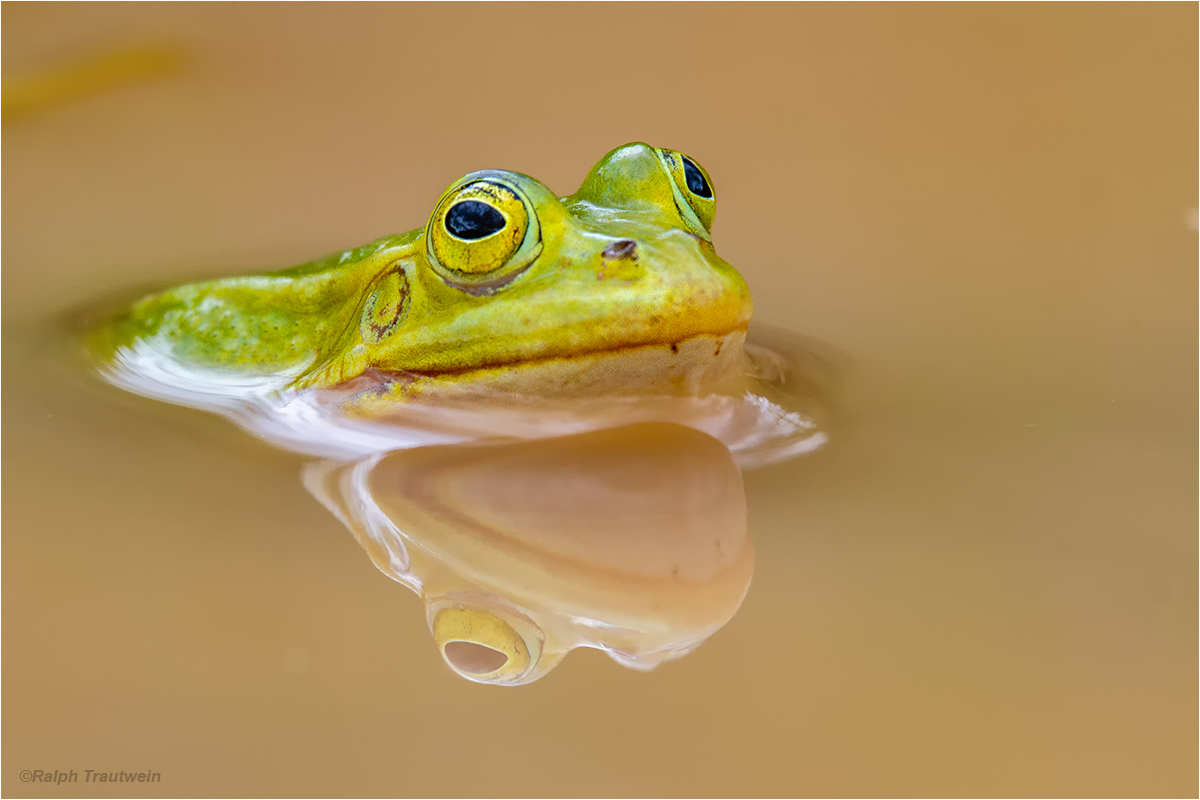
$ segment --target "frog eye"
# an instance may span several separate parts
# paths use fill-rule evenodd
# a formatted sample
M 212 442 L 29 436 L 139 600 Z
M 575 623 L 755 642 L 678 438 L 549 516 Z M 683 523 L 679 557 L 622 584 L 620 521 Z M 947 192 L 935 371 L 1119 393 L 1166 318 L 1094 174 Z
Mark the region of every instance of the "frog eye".
M 514 618 L 506 620 L 498 614 L 477 607 L 455 604 L 442 607 L 432 614 L 430 624 L 436 642 L 447 664 L 460 675 L 475 682 L 499 684 L 518 682 L 527 676 L 539 660 L 542 648 L 540 633 L 528 621 Z
M 711 182 L 705 170 L 693 159 L 677 151 L 662 149 L 658 151 L 664 166 L 671 175 L 673 182 L 672 187 L 677 207 L 689 228 L 703 239 L 710 240 L 712 227 L 715 215 L 715 197 Z
M 495 178 L 470 180 L 454 186 L 443 196 L 430 221 L 427 231 L 427 255 L 433 268 L 448 283 L 473 294 L 487 294 L 506 284 L 531 263 L 541 249 L 540 232 L 536 215 L 527 199 L 518 188 Z

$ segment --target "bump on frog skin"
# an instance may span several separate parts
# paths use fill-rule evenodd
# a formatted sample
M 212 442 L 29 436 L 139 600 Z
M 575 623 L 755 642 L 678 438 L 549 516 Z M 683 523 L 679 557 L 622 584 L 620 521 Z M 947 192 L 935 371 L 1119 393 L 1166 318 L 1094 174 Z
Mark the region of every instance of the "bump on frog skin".
M 602 255 L 605 260 L 613 260 L 622 259 L 637 260 L 637 243 L 631 240 L 625 239 L 613 243 L 604 249 Z

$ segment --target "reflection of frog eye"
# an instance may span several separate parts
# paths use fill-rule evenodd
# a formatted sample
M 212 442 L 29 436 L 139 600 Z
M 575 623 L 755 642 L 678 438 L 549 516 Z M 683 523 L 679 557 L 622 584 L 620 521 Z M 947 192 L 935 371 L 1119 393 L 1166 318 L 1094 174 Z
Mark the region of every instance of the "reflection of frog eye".
M 529 202 L 516 187 L 495 179 L 479 179 L 453 187 L 443 197 L 431 219 L 427 231 L 427 255 L 432 266 L 445 281 L 472 294 L 487 294 L 509 282 L 535 258 L 541 248 L 539 224 Z
M 542 651 L 541 635 L 530 622 L 510 615 L 507 620 L 496 613 L 456 603 L 442 607 L 431 614 L 431 628 L 436 642 L 447 664 L 457 673 L 470 680 L 483 683 L 501 684 L 518 682 L 529 674 L 532 667 L 536 666 Z
M 678 209 L 685 222 L 692 231 L 706 240 L 710 239 L 711 230 L 715 215 L 715 198 L 711 182 L 706 172 L 695 160 L 676 151 L 662 149 L 658 151 L 660 158 L 673 180 L 673 191 Z

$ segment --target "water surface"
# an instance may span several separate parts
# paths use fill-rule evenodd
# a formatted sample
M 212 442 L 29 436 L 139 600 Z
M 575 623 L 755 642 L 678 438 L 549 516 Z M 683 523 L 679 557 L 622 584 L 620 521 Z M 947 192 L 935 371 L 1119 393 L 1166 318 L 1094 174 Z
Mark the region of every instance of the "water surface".
M 1197 794 L 1196 21 L 1195 5 L 626 7 L 28 6 L 4 5 L 4 78 L 123 46 L 180 47 L 182 71 L 140 79 L 6 123 L 3 136 L 4 794 L 50 796 L 105 795 L 104 786 L 21 784 L 20 769 L 158 770 L 164 779 L 146 795 L 677 795 L 942 794 L 1193 795 Z M 837 428 L 827 449 L 743 476 L 757 566 L 742 609 L 691 655 L 642 674 L 584 649 L 536 684 L 512 689 L 470 684 L 448 670 L 431 642 L 421 603 L 378 572 L 343 526 L 304 490 L 301 459 L 255 440 L 222 420 L 124 395 L 90 380 L 64 352 L 65 318 L 134 287 L 292 264 L 423 224 L 443 187 L 470 169 L 519 169 L 566 194 L 605 151 L 633 139 L 679 148 L 703 160 L 720 200 L 714 243 L 751 285 L 758 319 L 827 342 L 842 369 Z M 469 54 L 507 54 L 483 77 Z

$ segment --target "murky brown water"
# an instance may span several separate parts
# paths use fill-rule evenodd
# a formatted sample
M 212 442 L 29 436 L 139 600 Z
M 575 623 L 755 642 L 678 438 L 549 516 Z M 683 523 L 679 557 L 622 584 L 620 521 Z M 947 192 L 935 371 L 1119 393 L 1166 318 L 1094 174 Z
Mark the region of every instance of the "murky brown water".
M 3 6 L 4 78 L 114 47 L 178 44 L 188 57 L 182 70 L 40 112 L 3 128 L 4 627 L 3 792 L 7 795 L 710 795 L 843 794 L 1196 795 L 1197 789 L 1196 5 L 815 6 Z M 688 151 L 704 161 L 720 196 L 716 248 L 748 278 L 759 319 L 826 341 L 839 355 L 844 380 L 833 444 L 820 453 L 744 475 L 757 567 L 742 610 L 694 653 L 646 674 L 624 669 L 596 651 L 576 650 L 545 680 L 516 689 L 472 685 L 449 671 L 434 648 L 419 600 L 377 571 L 347 530 L 303 489 L 300 459 L 257 442 L 222 421 L 99 388 L 62 355 L 63 315 L 131 287 L 289 264 L 422 224 L 443 187 L 463 172 L 493 166 L 525 171 L 565 194 L 608 149 L 635 138 Z M 159 771 L 155 785 L 23 784 L 22 770 Z

